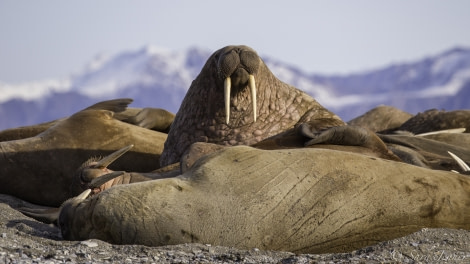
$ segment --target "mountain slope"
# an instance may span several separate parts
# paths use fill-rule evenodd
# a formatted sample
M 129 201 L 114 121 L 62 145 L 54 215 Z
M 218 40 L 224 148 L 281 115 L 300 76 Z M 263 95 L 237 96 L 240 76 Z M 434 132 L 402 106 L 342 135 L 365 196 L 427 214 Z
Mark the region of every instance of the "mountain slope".
M 77 74 L 66 80 L 49 80 L 18 85 L 0 83 L 0 129 L 39 123 L 67 116 L 98 101 L 122 97 L 129 97 L 134 99 L 133 107 L 159 107 L 176 112 L 191 82 L 197 75 L 211 53 L 210 51 L 194 48 L 179 52 L 166 50 L 152 46 L 148 46 L 136 51 L 124 52 L 111 57 L 101 56 L 90 62 L 81 73 Z M 361 114 L 380 104 L 392 105 L 414 114 L 432 108 L 448 110 L 470 108 L 470 58 L 470 49 L 455 48 L 434 56 L 410 63 L 398 64 L 371 71 L 341 76 L 328 76 L 306 73 L 297 68 L 271 58 L 263 58 L 268 66 L 279 79 L 305 91 L 317 99 L 321 104 L 348 120 Z

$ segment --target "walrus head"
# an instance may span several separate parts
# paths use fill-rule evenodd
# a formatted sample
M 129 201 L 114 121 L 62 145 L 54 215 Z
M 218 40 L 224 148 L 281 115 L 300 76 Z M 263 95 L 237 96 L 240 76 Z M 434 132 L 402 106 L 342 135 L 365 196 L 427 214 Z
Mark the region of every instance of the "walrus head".
M 88 189 L 91 189 L 93 193 L 97 193 L 105 189 L 110 188 L 113 184 L 112 180 L 120 176 L 125 173 L 122 171 L 113 171 L 108 169 L 108 166 L 120 157 L 131 149 L 135 145 L 129 145 L 103 158 L 90 158 L 79 167 L 76 172 L 72 181 L 71 188 L 71 192 L 74 196 L 79 194 Z

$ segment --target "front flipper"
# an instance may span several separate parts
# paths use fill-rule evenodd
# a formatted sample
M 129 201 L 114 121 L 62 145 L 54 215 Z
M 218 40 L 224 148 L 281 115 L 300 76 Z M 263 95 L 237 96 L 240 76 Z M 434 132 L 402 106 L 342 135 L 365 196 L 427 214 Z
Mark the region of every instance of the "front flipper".
M 163 109 L 157 108 L 143 108 L 140 112 L 124 121 L 131 124 L 161 132 L 168 132 L 169 128 L 173 121 L 175 116 L 174 114 L 170 112 Z
M 357 126 L 337 126 L 318 131 L 312 130 L 308 124 L 300 124 L 297 128 L 297 133 L 305 137 L 310 138 L 310 140 L 306 141 L 305 146 L 312 146 L 320 144 L 359 147 L 368 149 L 382 157 L 393 160 L 402 161 L 390 151 L 382 140 L 373 132 L 365 128 Z M 352 151 L 360 153 L 362 152 L 358 147 Z
M 336 145 L 359 146 L 381 149 L 386 148 L 385 144 L 378 137 L 375 133 L 367 129 L 361 127 L 355 126 L 338 126 L 329 128 L 319 131 L 312 131 L 307 124 L 301 124 L 298 128 L 298 133 L 306 137 L 311 139 L 306 142 L 304 146 L 309 146 L 317 144 L 332 144 Z

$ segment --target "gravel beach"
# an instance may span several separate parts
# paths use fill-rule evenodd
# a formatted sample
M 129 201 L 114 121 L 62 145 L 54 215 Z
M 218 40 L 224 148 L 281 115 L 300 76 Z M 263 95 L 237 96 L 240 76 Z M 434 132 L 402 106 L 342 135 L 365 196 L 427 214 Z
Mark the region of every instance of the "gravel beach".
M 263 251 L 255 248 L 247 250 L 210 245 L 196 244 L 188 244 L 159 247 L 149 247 L 138 245 L 114 245 L 98 240 L 74 241 L 65 241 L 61 239 L 60 233 L 57 228 L 34 220 L 13 209 L 28 204 L 13 197 L 0 194 L 0 263 L 343 263 L 351 262 L 359 263 L 470 263 L 470 231 L 446 229 L 424 229 L 408 236 L 381 243 L 350 252 L 337 254 L 294 254 L 289 252 Z

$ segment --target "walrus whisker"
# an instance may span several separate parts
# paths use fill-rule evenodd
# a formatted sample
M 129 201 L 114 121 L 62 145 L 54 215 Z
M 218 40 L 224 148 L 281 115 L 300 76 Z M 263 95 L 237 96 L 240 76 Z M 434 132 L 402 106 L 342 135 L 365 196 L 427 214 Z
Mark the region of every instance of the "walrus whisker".
M 132 144 L 119 150 L 114 152 L 111 154 L 105 157 L 99 161 L 93 166 L 96 168 L 105 168 L 124 154 L 131 149 L 134 145 Z
M 437 134 L 448 133 L 464 133 L 466 130 L 466 128 L 453 128 L 455 129 L 451 129 L 441 130 L 429 132 L 417 134 L 414 136 L 425 136 Z
M 462 169 L 464 171 L 470 171 L 470 168 L 463 160 L 453 153 L 449 151 L 447 151 L 451 157 L 455 160 Z
M 231 78 L 229 77 L 227 77 L 224 82 L 224 92 L 225 108 L 226 122 L 227 126 L 229 124 L 230 116 L 230 102 L 231 84 Z
M 253 74 L 250 74 L 249 77 L 249 84 L 251 93 L 252 101 L 253 116 L 254 122 L 256 122 L 257 116 L 257 105 L 256 92 L 256 88 L 255 79 Z
M 88 185 L 88 187 L 92 189 L 94 188 L 98 188 L 102 185 L 111 180 L 124 174 L 126 172 L 122 171 L 116 171 L 109 173 L 96 178 L 91 181 Z

